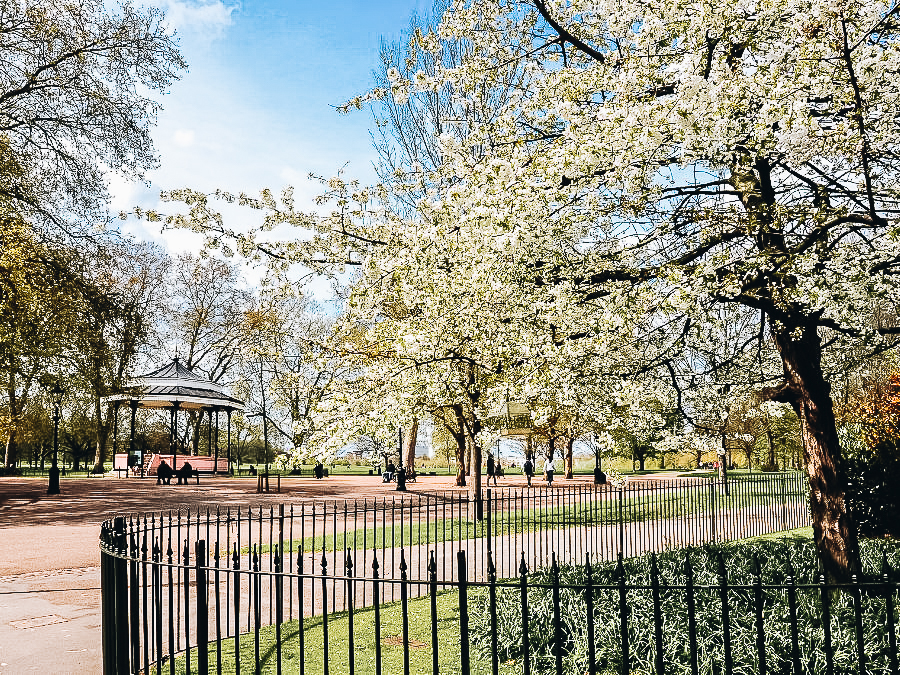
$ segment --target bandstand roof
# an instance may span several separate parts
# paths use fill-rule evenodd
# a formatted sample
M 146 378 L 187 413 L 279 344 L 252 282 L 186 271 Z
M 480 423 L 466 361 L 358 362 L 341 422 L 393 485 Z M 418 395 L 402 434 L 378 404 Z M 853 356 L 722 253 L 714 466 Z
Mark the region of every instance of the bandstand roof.
M 173 407 L 176 402 L 181 409 L 204 409 L 243 410 L 244 403 L 228 394 L 223 386 L 197 374 L 180 363 L 177 356 L 172 362 L 152 372 L 135 377 L 131 383 L 129 392 L 108 397 L 106 401 L 113 402 L 119 401 L 128 404 L 135 402 L 142 408 L 164 408 Z

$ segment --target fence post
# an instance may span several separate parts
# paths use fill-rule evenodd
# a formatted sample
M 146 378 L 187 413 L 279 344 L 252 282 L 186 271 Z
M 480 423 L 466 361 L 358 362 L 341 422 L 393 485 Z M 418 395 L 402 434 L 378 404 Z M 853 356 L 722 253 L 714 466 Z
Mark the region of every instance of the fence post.
M 801 671 L 798 629 L 797 622 L 796 581 L 795 570 L 790 559 L 788 559 L 787 564 L 788 607 L 791 630 L 791 650 L 794 673 L 800 675 Z
M 302 543 L 298 546 L 296 562 L 297 578 L 298 624 L 298 649 L 299 675 L 305 675 L 305 629 L 304 622 L 305 616 L 304 591 L 306 579 L 304 573 L 304 561 L 303 559 L 304 547 Z M 303 504 L 301 514 L 301 539 L 305 530 L 305 504 Z
M 375 555 L 373 555 L 372 567 L 373 579 L 374 630 L 375 636 L 375 674 L 381 675 L 382 671 L 381 623 L 380 612 L 380 607 L 381 601 L 379 583 L 379 564 Z
M 485 535 L 487 550 L 487 554 L 489 557 L 493 549 L 492 519 L 493 504 L 492 491 L 489 487 L 486 492 L 487 509 L 486 520 L 486 530 Z
M 664 675 L 664 657 L 662 636 L 663 620 L 661 609 L 659 572 L 656 553 L 651 551 L 651 560 L 650 577 L 654 616 L 654 638 L 655 654 L 654 658 L 656 675 Z
M 346 550 L 345 566 L 346 586 L 347 587 L 346 594 L 347 598 L 346 603 L 348 607 L 348 655 L 349 673 L 355 673 L 355 656 L 354 625 L 355 589 L 353 577 L 353 562 L 349 546 Z
M 110 529 L 111 525 L 110 521 L 106 521 L 101 525 L 100 544 L 101 603 L 101 644 L 103 668 L 104 675 L 114 674 L 115 652 L 115 641 L 113 631 L 115 623 L 115 607 L 113 591 L 111 584 L 112 578 L 110 573 L 112 556 L 107 550 L 113 544 Z
M 196 602 L 197 616 L 197 645 L 198 673 L 203 674 L 209 672 L 208 646 L 208 609 L 207 586 L 207 572 L 205 568 L 206 545 L 204 540 L 198 540 L 195 545 Z
M 439 671 L 437 608 L 436 600 L 437 594 L 437 566 L 435 558 L 435 552 L 432 550 L 428 565 L 430 598 L 431 620 L 432 654 L 432 675 L 438 675 Z
M 234 644 L 235 674 L 240 675 L 240 598 L 241 594 L 240 575 L 240 558 L 236 542 L 233 546 L 232 563 L 234 579 L 232 586 L 233 592 L 234 626 Z
M 727 571 L 723 555 L 720 550 L 717 556 L 718 558 L 718 569 L 720 585 L 720 596 L 722 611 L 723 639 L 724 647 L 724 665 L 725 671 L 724 675 L 732 675 L 733 669 L 733 664 L 732 645 L 730 627 L 730 610 L 728 598 L 728 586 Z
M 154 625 L 156 653 L 156 674 L 161 675 L 161 666 L 163 654 L 163 638 L 162 589 L 162 571 L 161 567 L 162 559 L 162 550 L 160 545 L 160 541 L 157 537 L 154 541 L 152 549 L 152 559 L 154 563 L 152 575 L 153 589 L 153 603 L 155 618 Z
M 329 675 L 329 647 L 328 624 L 327 582 L 327 560 L 325 552 L 325 543 L 323 538 L 321 563 L 322 610 L 323 648 L 323 671 L 324 675 Z
M 627 590 L 623 560 L 623 556 L 620 551 L 618 558 L 616 573 L 618 584 L 620 625 L 621 655 L 622 660 L 621 665 L 621 675 L 629 675 L 630 671 L 630 657 L 628 627 L 628 617 Z
M 129 612 L 130 624 L 130 639 L 132 672 L 138 672 L 140 665 L 141 646 L 140 631 L 139 578 L 138 559 L 139 550 L 137 542 L 137 538 L 132 522 L 129 533 L 130 551 L 128 564 L 129 568 L 129 586 L 130 608 Z
M 760 567 L 758 558 L 755 554 L 753 560 L 753 583 L 755 606 L 756 640 L 758 663 L 758 669 L 759 675 L 766 675 L 767 671 L 765 648 L 765 637 L 763 619 L 763 592 Z
M 470 673 L 469 636 L 469 630 L 468 626 L 469 620 L 468 612 L 467 581 L 466 552 L 461 550 L 457 552 L 457 567 L 459 590 L 460 641 L 460 664 L 462 673 Z
M 491 626 L 495 628 L 491 632 L 491 647 L 492 675 L 498 675 L 499 669 L 498 644 L 497 617 L 496 578 L 496 568 L 493 561 L 493 557 L 490 551 L 488 551 L 488 566 L 489 598 L 489 609 Z
M 521 607 L 523 655 L 524 655 L 523 675 L 531 675 L 530 651 L 529 628 L 529 623 L 527 591 L 527 575 L 528 569 L 525 560 L 525 554 L 523 550 L 519 569 L 520 589 Z
M 822 620 L 826 665 L 826 670 L 825 675 L 834 675 L 832 638 L 831 629 L 830 593 L 824 571 L 820 569 L 819 580 L 819 587 L 822 616 Z
M 624 555 L 624 542 L 623 497 L 623 487 L 618 487 L 618 512 L 619 556 Z
M 400 554 L 401 554 L 399 570 L 400 570 L 401 600 L 402 633 L 403 647 L 403 669 L 404 675 L 409 675 L 410 671 L 409 648 L 409 621 L 407 571 L 408 568 L 405 557 L 405 549 L 401 549 Z
M 854 574 L 851 577 L 853 599 L 855 626 L 857 649 L 857 664 L 858 672 L 861 674 L 866 672 L 866 662 L 862 614 L 861 589 L 858 575 Z
M 118 555 L 113 560 L 113 574 L 115 581 L 114 597 L 115 601 L 115 635 L 113 635 L 117 673 L 126 674 L 130 672 L 128 636 L 129 632 L 128 601 L 128 566 L 125 558 L 128 553 L 125 517 L 116 517 L 114 521 L 114 546 Z
M 283 655 L 282 650 L 282 624 L 284 620 L 283 613 L 283 598 L 284 600 L 283 575 L 283 521 L 279 527 L 279 542 L 273 546 L 274 554 L 273 565 L 274 569 L 275 601 L 276 669 L 277 675 L 281 675 Z M 283 519 L 283 503 L 279 508 Z
M 686 594 L 688 617 L 688 629 L 690 660 L 691 670 L 692 675 L 698 675 L 698 656 L 697 635 L 695 594 L 693 570 L 690 559 L 690 553 L 685 552 L 685 572 Z
M 560 597 L 560 570 L 557 562 L 556 553 L 553 551 L 551 567 L 552 597 L 554 624 L 553 649 L 557 675 L 562 675 L 562 660 L 563 654 L 562 641 Z
M 896 628 L 894 616 L 894 599 L 895 589 L 892 587 L 886 553 L 883 553 L 882 568 L 882 577 L 886 601 L 887 622 L 891 675 L 898 675 L 898 662 L 897 649 Z
M 596 675 L 596 655 L 594 615 L 594 605 L 592 575 L 592 571 L 590 555 L 587 555 L 585 565 L 586 575 L 585 594 L 587 619 L 588 657 L 588 671 L 587 675 Z
M 185 675 L 191 675 L 190 624 L 190 603 L 189 599 L 190 587 L 190 549 L 187 538 L 185 539 L 182 554 L 182 559 L 183 565 L 179 575 L 183 582 L 184 588 L 184 614 L 185 648 L 184 653 L 185 671 Z M 190 514 L 188 514 L 187 536 L 189 536 L 190 532 Z M 181 604 L 179 600 L 179 609 Z

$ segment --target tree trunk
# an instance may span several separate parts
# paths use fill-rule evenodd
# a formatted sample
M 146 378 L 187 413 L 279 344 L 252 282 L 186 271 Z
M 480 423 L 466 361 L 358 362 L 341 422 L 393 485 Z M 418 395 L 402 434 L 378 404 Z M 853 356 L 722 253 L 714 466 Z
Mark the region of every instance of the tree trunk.
M 574 474 L 573 469 L 573 451 L 574 439 L 570 437 L 566 437 L 565 464 L 565 470 L 564 479 L 572 479 Z
M 404 465 L 407 469 L 414 470 L 415 462 L 415 452 L 419 422 L 418 418 L 414 417 L 409 430 L 406 436 L 405 442 Z
M 108 419 L 104 423 L 102 407 L 99 396 L 94 402 L 96 420 L 95 435 L 95 454 L 93 472 L 98 473 L 103 472 L 106 450 L 106 445 L 108 440 L 110 428 L 110 423 Z
M 203 410 L 194 411 L 192 410 L 188 412 L 189 426 L 192 430 L 191 435 L 191 455 L 199 455 L 199 445 L 201 434 L 201 429 L 203 417 Z
M 467 473 L 466 468 L 466 445 L 464 441 L 462 442 L 457 442 L 456 451 L 457 472 L 456 475 L 456 485 L 461 487 L 466 485 L 466 477 Z
M 791 404 L 800 421 L 805 463 L 810 489 L 810 504 L 816 548 L 827 576 L 834 581 L 846 582 L 860 569 L 859 552 L 856 524 L 849 510 L 846 498 L 847 479 L 843 467 L 829 385 L 824 378 L 821 366 L 821 342 L 815 327 L 775 326 L 773 321 L 772 333 L 783 364 L 786 383 L 777 389 L 764 390 L 763 395 L 771 399 Z
M 457 466 L 456 485 L 461 487 L 466 485 L 467 466 L 466 457 L 467 446 L 462 407 L 456 404 L 452 406 L 456 422 L 456 428 L 451 428 L 450 424 L 445 425 L 456 443 L 456 456 Z
M 11 467 L 17 451 L 17 430 L 14 421 L 11 420 L 10 426 L 6 440 L 4 464 L 7 467 Z
M 6 441 L 4 462 L 4 466 L 11 467 L 16 457 L 17 452 L 18 398 L 16 392 L 15 374 L 10 373 L 8 383 L 7 393 L 8 399 L 9 428 Z
M 480 431 L 480 421 L 476 418 L 474 422 L 471 437 L 472 459 L 472 465 L 474 465 L 473 480 L 473 495 L 475 500 L 476 512 L 476 519 L 481 520 L 483 516 L 482 485 L 482 448 L 480 444 L 477 440 L 477 435 Z

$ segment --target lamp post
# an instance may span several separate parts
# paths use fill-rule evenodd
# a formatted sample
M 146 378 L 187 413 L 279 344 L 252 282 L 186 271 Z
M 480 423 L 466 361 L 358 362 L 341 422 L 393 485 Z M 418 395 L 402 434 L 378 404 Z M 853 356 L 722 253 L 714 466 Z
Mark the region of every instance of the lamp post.
M 399 449 L 399 466 L 397 476 L 397 480 L 396 491 L 406 491 L 405 478 L 405 470 L 403 466 L 403 436 L 402 427 L 398 427 Z
M 60 471 L 58 467 L 58 430 L 62 398 L 64 394 L 64 390 L 60 386 L 57 381 L 49 391 L 54 408 L 54 413 L 53 417 L 54 425 L 53 446 L 52 465 L 49 474 L 49 482 L 47 494 L 52 495 L 60 494 L 60 488 L 59 483 Z

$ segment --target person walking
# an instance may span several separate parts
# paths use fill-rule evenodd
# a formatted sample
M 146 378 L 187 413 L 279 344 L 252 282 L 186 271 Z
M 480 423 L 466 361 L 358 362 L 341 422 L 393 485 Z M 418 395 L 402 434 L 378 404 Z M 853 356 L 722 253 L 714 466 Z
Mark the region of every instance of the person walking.
M 523 472 L 527 479 L 528 487 L 531 487 L 531 482 L 534 472 L 534 466 L 530 458 L 526 458 L 526 460 L 523 466 Z
M 495 461 L 492 453 L 489 453 L 487 460 L 487 484 L 489 487 L 492 477 L 494 481 L 494 485 L 497 485 L 496 469 L 495 465 Z
M 548 486 L 552 486 L 553 479 L 555 468 L 552 458 L 548 457 L 545 461 L 543 469 L 546 475 Z

